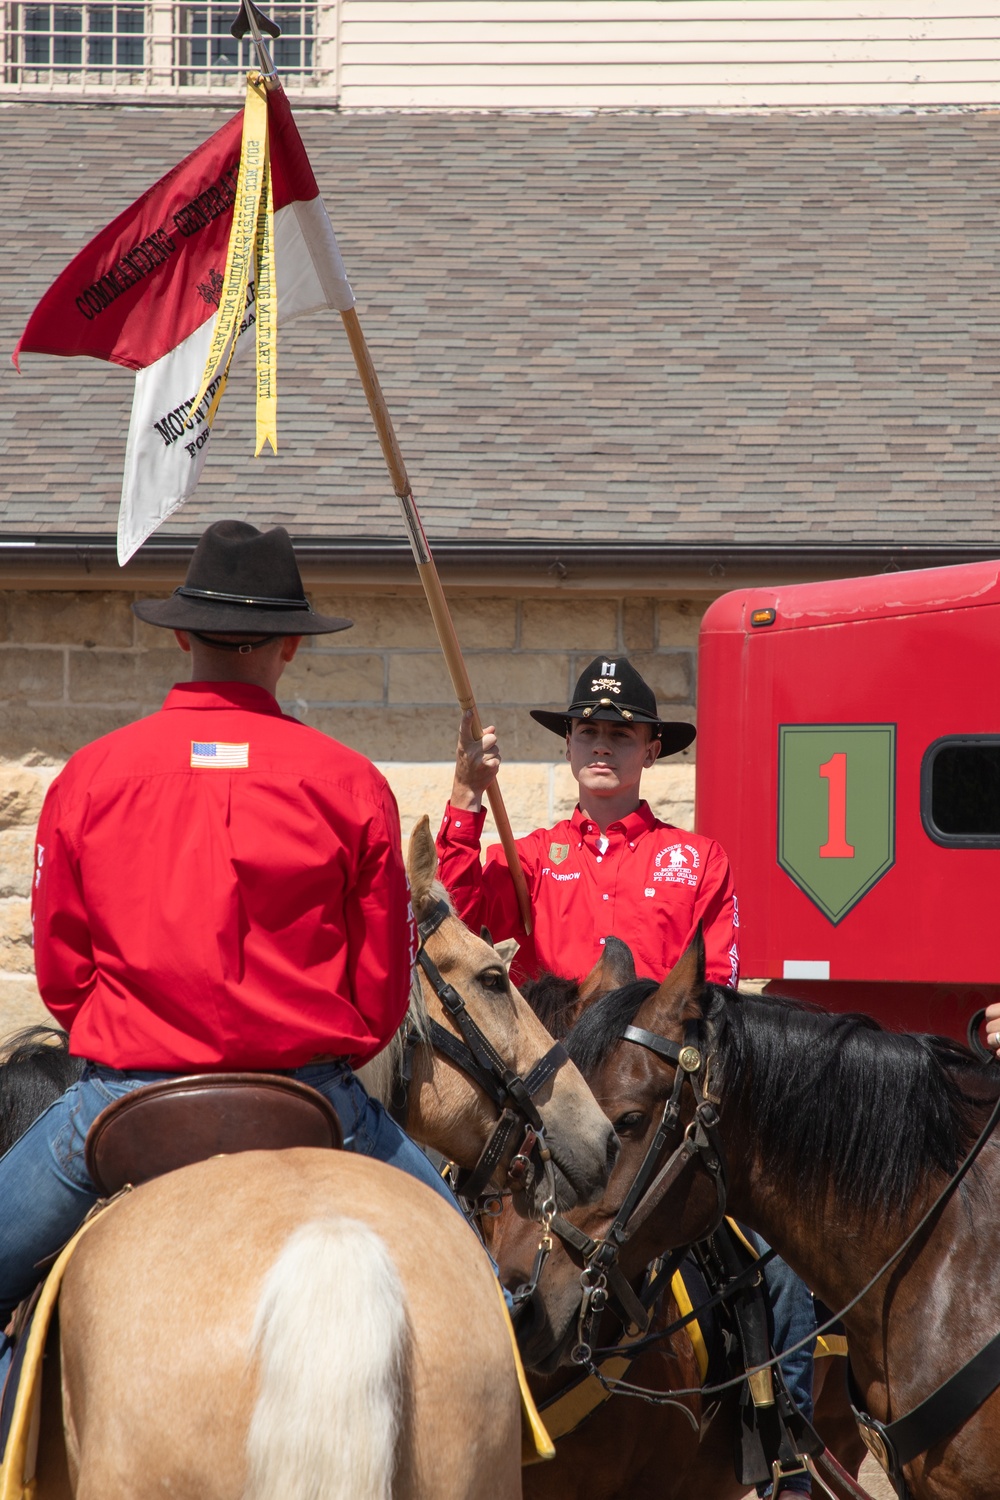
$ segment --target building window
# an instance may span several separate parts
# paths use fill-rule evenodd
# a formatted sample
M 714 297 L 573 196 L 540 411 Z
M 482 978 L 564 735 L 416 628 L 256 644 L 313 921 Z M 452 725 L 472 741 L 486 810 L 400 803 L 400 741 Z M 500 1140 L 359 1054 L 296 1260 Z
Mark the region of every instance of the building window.
M 238 44 L 229 31 L 237 10 L 235 0 L 181 4 L 174 0 L 93 0 L 87 4 L 26 3 L 22 0 L 6 0 L 2 81 L 26 93 L 184 93 L 231 93 L 258 59 L 249 38 Z M 281 37 L 268 44 L 279 76 L 290 92 L 332 91 L 336 0 L 283 0 L 267 10 L 283 31 Z
M 934 742 L 924 755 L 921 776 L 921 813 L 925 831 L 936 843 L 949 847 L 1000 847 L 1000 735 L 944 737 Z
M 257 65 L 256 53 L 249 36 L 238 43 L 229 31 L 237 9 L 231 0 L 221 4 L 208 3 L 178 6 L 179 26 L 177 38 L 178 86 L 222 85 L 229 87 L 236 85 L 250 68 Z M 281 38 L 267 42 L 276 70 L 285 82 L 308 83 L 313 77 L 315 42 L 315 5 L 306 0 L 273 6 L 267 12 L 281 28 Z
M 145 66 L 145 10 L 142 4 L 121 4 L 114 0 L 102 0 L 88 5 L 20 4 L 11 7 L 16 13 L 13 37 L 8 33 L 8 48 L 13 44 L 14 81 L 33 84 L 74 83 L 82 72 L 109 83 L 116 74 L 140 74 Z

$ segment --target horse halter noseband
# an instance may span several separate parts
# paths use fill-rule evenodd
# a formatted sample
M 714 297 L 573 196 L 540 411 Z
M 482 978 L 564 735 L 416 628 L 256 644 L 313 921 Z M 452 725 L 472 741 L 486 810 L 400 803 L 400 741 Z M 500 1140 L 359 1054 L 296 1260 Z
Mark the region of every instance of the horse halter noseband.
M 655 1135 L 611 1225 L 601 1240 L 595 1241 L 557 1213 L 551 1220 L 551 1232 L 582 1256 L 585 1265 L 581 1277 L 582 1296 L 578 1320 L 578 1339 L 571 1358 L 584 1365 L 591 1360 L 595 1324 L 609 1301 L 614 1303 L 626 1327 L 639 1333 L 649 1329 L 650 1309 L 657 1298 L 635 1293 L 618 1262 L 623 1246 L 689 1166 L 699 1165 L 716 1187 L 715 1212 L 699 1238 L 709 1237 L 721 1223 L 726 1211 L 727 1181 L 725 1161 L 718 1135 L 719 1116 L 717 1106 L 708 1093 L 708 1075 L 711 1058 L 702 1043 L 698 1021 L 686 1022 L 684 1043 L 678 1043 L 640 1027 L 628 1025 L 621 1038 L 650 1050 L 676 1067 L 674 1082 Z M 695 1100 L 694 1114 L 680 1141 L 661 1167 L 659 1162 L 680 1125 L 681 1097 L 687 1082 Z M 515 1303 L 531 1300 L 545 1259 L 544 1238 L 529 1283 L 515 1292 Z M 657 1282 L 657 1296 L 664 1284 Z
M 545 1141 L 544 1124 L 533 1098 L 569 1059 L 562 1042 L 556 1042 L 523 1078 L 508 1067 L 469 1012 L 462 997 L 442 976 L 426 950 L 426 941 L 452 913 L 446 901 L 439 899 L 426 918 L 418 924 L 420 943 L 416 960 L 461 1035 L 461 1039 L 432 1019 L 429 1027 L 431 1045 L 463 1071 L 488 1095 L 501 1114 L 474 1168 L 457 1176 L 456 1192 L 472 1203 L 484 1192 L 519 1131 L 524 1135 L 508 1166 L 507 1182 L 514 1191 L 525 1187 L 534 1169 L 533 1157 L 537 1156 L 551 1183 L 550 1153 Z M 410 1046 L 418 1039 L 412 1030 L 405 1039 Z

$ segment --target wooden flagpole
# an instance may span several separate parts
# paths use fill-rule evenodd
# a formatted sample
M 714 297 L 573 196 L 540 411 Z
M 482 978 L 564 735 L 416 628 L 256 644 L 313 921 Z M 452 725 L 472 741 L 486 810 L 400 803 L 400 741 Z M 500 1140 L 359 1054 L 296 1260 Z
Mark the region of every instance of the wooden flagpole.
M 482 737 L 483 728 L 465 663 L 445 595 L 416 506 L 391 419 L 355 308 L 350 308 L 341 315 L 396 496 L 399 500 L 412 552 L 457 699 L 462 710 L 472 712 L 472 733 L 478 739 Z M 523 926 L 529 935 L 532 930 L 530 898 L 511 827 L 499 787 L 495 781 L 486 793 L 516 891 Z
M 341 315 L 396 496 L 399 501 L 414 559 L 461 711 L 472 711 L 472 732 L 477 739 L 482 737 L 483 728 L 461 649 L 437 570 L 420 520 L 388 408 L 354 307 Z M 523 927 L 529 935 L 532 930 L 530 897 L 503 799 L 496 781 L 487 790 L 487 796 L 515 888 Z M 265 29 L 272 38 L 280 35 L 280 28 L 260 11 L 251 0 L 241 0 L 240 12 L 230 31 L 237 40 L 251 32 L 266 86 L 274 88 L 279 82 L 261 32 Z

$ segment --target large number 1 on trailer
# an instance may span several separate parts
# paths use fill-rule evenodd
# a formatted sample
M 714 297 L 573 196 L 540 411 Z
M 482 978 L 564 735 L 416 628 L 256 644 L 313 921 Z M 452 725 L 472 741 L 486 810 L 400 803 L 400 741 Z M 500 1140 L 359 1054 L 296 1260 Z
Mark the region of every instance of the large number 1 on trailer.
M 854 858 L 855 849 L 846 839 L 847 775 L 847 754 L 839 751 L 819 768 L 819 775 L 828 781 L 828 808 L 827 839 L 819 851 L 821 858 Z

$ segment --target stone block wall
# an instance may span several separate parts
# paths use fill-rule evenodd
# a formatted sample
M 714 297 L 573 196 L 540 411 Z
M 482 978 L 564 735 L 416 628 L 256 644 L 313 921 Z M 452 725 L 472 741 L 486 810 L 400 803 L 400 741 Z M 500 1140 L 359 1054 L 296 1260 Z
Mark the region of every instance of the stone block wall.
M 172 683 L 187 677 L 187 663 L 168 632 L 139 623 L 128 606 L 134 596 L 120 591 L 0 591 L 0 1036 L 46 1017 L 34 983 L 30 923 L 34 830 L 47 787 L 70 754 L 82 744 L 158 708 Z M 580 671 L 598 653 L 627 654 L 654 688 L 664 717 L 693 718 L 697 632 L 706 603 L 673 599 L 523 598 L 501 595 L 449 598 L 484 723 L 496 723 L 504 756 L 501 789 L 516 834 L 550 823 L 571 812 L 576 796 L 558 738 L 529 718 L 529 707 L 565 708 Z M 285 710 L 370 756 L 385 771 L 399 802 L 404 835 L 425 811 L 436 827 L 448 795 L 459 714 L 422 595 L 314 593 L 315 608 L 355 619 L 352 631 L 308 640 L 281 680 L 280 699 Z M 693 825 L 694 755 L 686 752 L 650 772 L 644 787 L 656 814 L 685 828 Z

